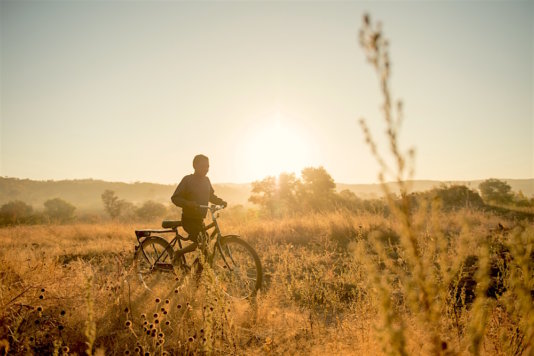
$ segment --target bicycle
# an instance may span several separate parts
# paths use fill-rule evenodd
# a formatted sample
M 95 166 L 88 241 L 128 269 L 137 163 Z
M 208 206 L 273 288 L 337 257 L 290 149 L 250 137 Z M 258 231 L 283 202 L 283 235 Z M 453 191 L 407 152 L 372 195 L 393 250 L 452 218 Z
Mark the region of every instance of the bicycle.
M 261 262 L 257 253 L 248 243 L 236 235 L 222 235 L 217 221 L 219 215 L 215 213 L 225 207 L 215 205 L 199 207 L 209 209 L 212 222 L 207 226 L 203 224 L 203 228 L 198 237 L 198 245 L 195 250 L 182 253 L 175 261 L 174 255 L 184 249 L 182 242 L 190 239 L 181 235 L 178 231 L 178 227 L 183 226 L 180 220 L 166 220 L 162 222 L 162 229 L 152 229 L 134 230 L 139 244 L 135 247 L 134 258 L 135 271 L 144 287 L 149 290 L 162 283 L 170 283 L 174 280 L 174 285 L 180 285 L 192 269 L 193 263 L 188 263 L 186 255 L 199 249 L 208 265 L 212 268 L 217 282 L 226 294 L 234 298 L 245 299 L 253 297 L 261 287 L 263 278 Z M 174 237 L 170 242 L 158 235 L 174 233 Z M 213 228 L 212 233 L 207 232 Z M 195 261 L 198 266 L 198 258 Z M 174 250 L 177 244 L 178 249 Z

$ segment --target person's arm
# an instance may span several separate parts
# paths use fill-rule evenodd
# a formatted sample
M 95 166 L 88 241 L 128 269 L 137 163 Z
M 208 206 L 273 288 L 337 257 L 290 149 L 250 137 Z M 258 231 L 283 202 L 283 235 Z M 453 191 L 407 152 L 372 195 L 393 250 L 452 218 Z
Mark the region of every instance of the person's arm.
M 187 177 L 184 177 L 177 187 L 174 193 L 171 198 L 171 201 L 176 205 L 182 208 L 189 208 L 198 207 L 198 204 L 196 202 L 188 200 L 184 197 L 187 187 Z

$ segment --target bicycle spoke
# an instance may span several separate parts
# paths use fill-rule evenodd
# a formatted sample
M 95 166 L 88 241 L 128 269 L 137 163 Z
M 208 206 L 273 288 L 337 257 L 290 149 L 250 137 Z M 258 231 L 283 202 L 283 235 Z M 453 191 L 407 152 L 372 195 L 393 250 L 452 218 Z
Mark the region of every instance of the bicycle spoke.
M 157 285 L 168 287 L 173 286 L 176 282 L 177 275 L 171 263 L 165 261 L 172 260 L 172 249 L 167 241 L 162 238 L 154 236 L 144 240 L 142 244 L 136 252 L 134 261 L 137 275 L 140 281 L 145 288 L 152 291 Z
M 261 265 L 257 256 L 253 249 L 244 241 L 236 237 L 228 237 L 221 241 L 221 248 L 216 250 L 213 263 L 213 267 L 217 277 L 218 282 L 225 293 L 235 298 L 244 299 L 254 295 L 261 285 L 262 276 L 261 273 Z

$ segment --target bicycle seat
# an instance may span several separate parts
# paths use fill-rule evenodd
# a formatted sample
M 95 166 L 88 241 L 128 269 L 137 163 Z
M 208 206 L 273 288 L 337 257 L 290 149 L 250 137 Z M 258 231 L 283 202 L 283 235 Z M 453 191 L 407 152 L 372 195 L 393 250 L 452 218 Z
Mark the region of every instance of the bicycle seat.
M 165 228 L 169 228 L 173 229 L 179 226 L 182 226 L 182 222 L 177 220 L 164 220 L 162 223 L 162 227 Z

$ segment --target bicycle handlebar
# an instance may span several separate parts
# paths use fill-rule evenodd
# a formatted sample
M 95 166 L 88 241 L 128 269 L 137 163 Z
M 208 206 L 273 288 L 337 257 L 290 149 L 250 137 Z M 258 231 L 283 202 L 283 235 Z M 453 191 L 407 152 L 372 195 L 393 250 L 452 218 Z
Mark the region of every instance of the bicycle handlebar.
M 225 207 L 221 205 L 199 205 L 200 208 L 204 208 L 208 209 L 212 212 L 213 212 L 224 209 Z

